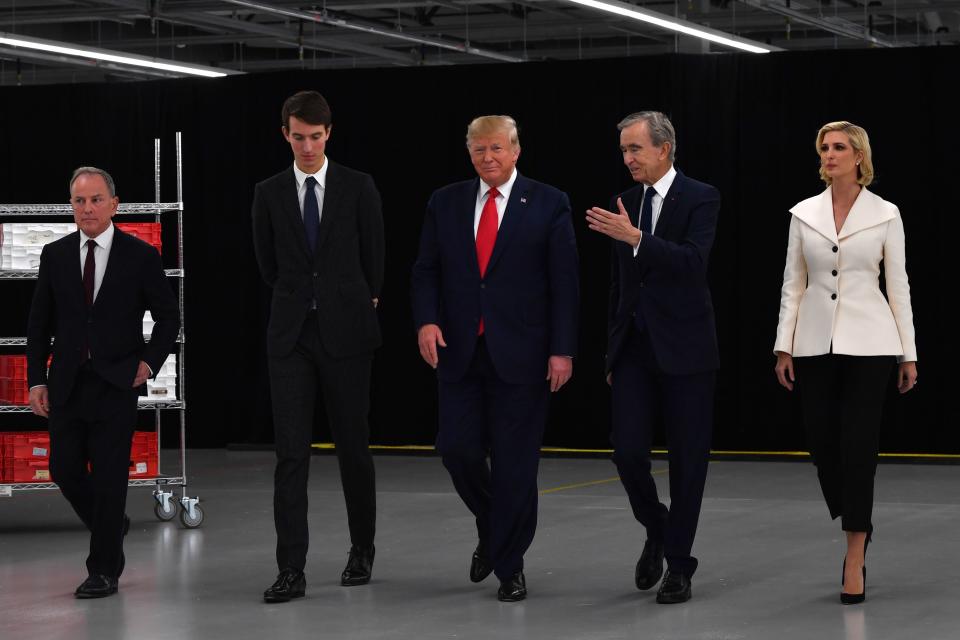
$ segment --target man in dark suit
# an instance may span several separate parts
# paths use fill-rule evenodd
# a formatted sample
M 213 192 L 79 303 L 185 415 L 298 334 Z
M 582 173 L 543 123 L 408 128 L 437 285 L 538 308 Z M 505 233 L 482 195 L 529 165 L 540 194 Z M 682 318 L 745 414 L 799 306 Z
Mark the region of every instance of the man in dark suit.
M 125 562 L 121 543 L 130 523 L 124 514 L 131 450 L 139 394 L 147 379 L 160 369 L 175 342 L 180 327 L 177 304 L 155 248 L 115 228 L 111 222 L 119 204 L 113 180 L 105 171 L 90 166 L 76 169 L 70 181 L 71 202 L 78 231 L 44 246 L 28 322 L 27 350 L 29 397 L 33 413 L 48 418 L 51 442 L 50 475 L 91 533 L 87 579 L 75 590 L 77 598 L 98 598 L 116 593 Z M 156 322 L 149 343 L 144 342 L 141 319 L 148 309 Z M 53 337 L 52 357 L 48 375 L 47 363 Z
M 421 356 L 439 373 L 439 429 L 437 447 L 457 491 L 476 518 L 479 540 L 472 559 L 470 579 L 478 583 L 493 571 L 500 580 L 499 600 L 516 601 L 527 597 L 522 559 L 534 536 L 537 514 L 537 468 L 551 391 L 558 391 L 572 374 L 572 358 L 576 352 L 578 312 L 578 260 L 568 197 L 561 191 L 518 174 L 515 166 L 521 150 L 515 121 L 507 116 L 477 117 L 468 127 L 466 147 L 479 177 L 440 188 L 430 198 L 412 278 L 413 311 Z
M 277 458 L 274 499 L 279 577 L 264 594 L 266 602 L 284 602 L 305 595 L 304 572 L 308 543 L 307 490 L 313 428 L 318 414 L 317 394 L 322 393 L 340 467 L 352 546 L 340 583 L 345 586 L 366 584 L 370 579 L 374 557 L 375 501 L 374 465 L 369 449 L 370 378 L 373 353 L 382 341 L 375 309 L 384 275 L 384 235 L 380 197 L 371 176 L 331 162 L 324 153 L 332 128 L 331 111 L 325 99 L 317 92 L 297 92 L 282 105 L 282 131 L 294 154 L 294 165 L 256 185 L 252 210 L 254 246 L 262 277 L 273 290 L 267 344 Z
M 617 213 L 594 207 L 587 212 L 588 227 L 613 238 L 606 372 L 612 387 L 613 456 L 636 518 L 646 527 L 647 539 L 635 572 L 636 586 L 643 591 L 656 585 L 663 573 L 664 556 L 669 567 L 656 597 L 659 603 L 681 603 L 691 598 L 691 579 L 697 567 L 697 559 L 691 556 L 706 476 L 712 431 L 714 386 L 719 360 L 713 310 L 707 279 L 707 262 L 714 239 L 720 205 L 720 193 L 712 186 L 689 179 L 673 167 L 676 145 L 674 128 L 666 116 L 658 112 L 634 113 L 619 123 L 621 153 L 633 179 L 641 184 L 616 197 Z M 649 458 L 653 431 L 658 418 L 665 423 L 669 456 L 670 509 L 659 501 Z

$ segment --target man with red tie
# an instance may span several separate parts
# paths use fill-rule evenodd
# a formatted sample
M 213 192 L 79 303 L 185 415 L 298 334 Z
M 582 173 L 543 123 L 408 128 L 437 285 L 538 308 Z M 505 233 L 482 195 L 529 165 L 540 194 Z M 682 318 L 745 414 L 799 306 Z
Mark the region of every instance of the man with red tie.
M 421 356 L 438 372 L 439 428 L 437 447 L 457 491 L 475 517 L 479 539 L 471 561 L 470 580 L 480 582 L 493 571 L 501 582 L 497 598 L 508 603 L 526 598 L 523 557 L 535 534 L 537 511 L 537 470 L 550 393 L 558 391 L 571 377 L 576 348 L 579 298 L 578 259 L 568 196 L 555 188 L 526 178 L 516 171 L 520 148 L 516 122 L 508 116 L 485 116 L 474 119 L 467 129 L 467 150 L 479 177 L 445 186 L 432 194 L 428 204 L 418 256 L 412 272 L 412 303 Z

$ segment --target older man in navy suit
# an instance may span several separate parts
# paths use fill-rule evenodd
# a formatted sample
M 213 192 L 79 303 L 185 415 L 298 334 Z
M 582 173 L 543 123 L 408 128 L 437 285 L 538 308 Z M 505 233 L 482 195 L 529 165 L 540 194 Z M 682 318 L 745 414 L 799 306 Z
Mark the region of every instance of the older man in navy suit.
M 616 213 L 595 207 L 587 212 L 588 227 L 613 238 L 612 283 L 610 288 L 607 367 L 608 381 L 611 385 L 614 458 L 636 519 L 646 527 L 647 539 L 635 572 L 636 587 L 645 591 L 661 580 L 664 556 L 669 567 L 656 597 L 659 603 L 680 603 L 691 598 L 691 578 L 699 563 L 691 554 L 705 483 L 712 430 L 714 386 L 719 360 L 713 309 L 706 274 L 720 207 L 720 194 L 714 187 L 688 178 L 673 167 L 676 142 L 674 127 L 664 113 L 640 111 L 619 122 L 621 153 L 633 179 L 640 184 L 615 198 Z M 659 501 L 649 459 L 653 428 L 659 418 L 665 423 L 669 453 L 670 509 Z
M 571 376 L 576 347 L 579 297 L 577 253 L 567 194 L 518 174 L 515 166 L 521 150 L 515 121 L 507 116 L 483 116 L 472 121 L 467 130 L 467 149 L 479 177 L 443 187 L 431 195 L 412 277 L 412 299 L 420 353 L 428 364 L 437 369 L 439 384 L 439 430 L 437 447 L 458 493 L 475 516 L 479 539 L 470 568 L 470 580 L 480 583 L 492 570 L 501 582 L 497 598 L 508 603 L 526 598 L 523 557 L 534 536 L 537 514 L 537 470 L 550 393 L 559 390 Z

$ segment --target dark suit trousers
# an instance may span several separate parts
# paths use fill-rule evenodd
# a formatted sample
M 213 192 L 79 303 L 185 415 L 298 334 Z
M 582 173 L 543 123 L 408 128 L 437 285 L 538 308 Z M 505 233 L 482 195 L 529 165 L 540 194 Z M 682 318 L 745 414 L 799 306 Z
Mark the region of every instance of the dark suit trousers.
M 715 371 L 684 375 L 668 375 L 658 365 L 646 332 L 640 332 L 631 326 L 623 350 L 612 371 L 612 429 L 613 457 L 636 519 L 646 527 L 648 538 L 663 542 L 669 568 L 691 577 L 699 564 L 691 554 L 697 527 L 707 471 L 712 432 Z M 658 420 L 663 420 L 666 430 L 669 466 L 670 509 L 660 502 L 655 481 L 651 474 L 650 451 L 653 432 Z
M 439 381 L 439 429 L 437 448 L 461 498 L 476 518 L 479 542 L 499 579 L 504 580 L 523 567 L 523 557 L 532 542 L 536 530 L 538 497 L 537 480 L 539 453 L 546 422 L 550 391 L 547 381 L 526 385 L 507 384 L 498 377 L 483 339 L 479 338 L 472 362 L 465 376 L 457 382 Z
M 88 573 L 118 577 L 122 571 L 122 532 L 128 481 L 132 437 L 136 422 L 137 392 L 134 388 L 120 389 L 106 382 L 86 364 L 79 371 L 73 390 L 66 403 L 51 409 L 49 419 L 51 441 L 50 468 L 52 478 L 90 532 L 90 551 L 86 562 Z
M 861 532 L 873 531 L 871 522 L 875 473 L 877 464 L 879 432 L 886 391 L 894 358 L 890 356 L 854 356 L 826 354 L 821 356 L 794 358 L 795 374 L 808 444 L 818 475 L 822 491 L 832 518 L 841 517 L 842 530 Z
M 368 420 L 372 353 L 341 359 L 332 358 L 322 347 L 316 311 L 310 311 L 307 316 L 295 349 L 289 355 L 269 358 L 269 365 L 277 461 L 275 472 L 274 512 L 277 535 L 277 561 L 279 569 L 291 568 L 301 570 L 305 567 L 308 544 L 308 478 L 313 432 L 318 410 L 318 391 L 321 391 L 335 445 L 346 504 L 351 543 L 366 548 L 374 543 L 376 505 L 374 464 L 369 449 L 369 429 Z

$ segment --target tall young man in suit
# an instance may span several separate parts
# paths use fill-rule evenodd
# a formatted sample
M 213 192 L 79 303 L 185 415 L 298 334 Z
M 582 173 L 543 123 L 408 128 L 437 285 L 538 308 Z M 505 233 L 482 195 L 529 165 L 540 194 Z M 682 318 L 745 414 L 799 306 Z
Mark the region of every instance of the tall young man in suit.
M 369 449 L 368 417 L 372 357 L 382 340 L 375 308 L 383 281 L 384 235 L 380 197 L 371 176 L 331 162 L 324 152 L 332 131 L 331 111 L 322 94 L 308 90 L 291 96 L 282 107 L 282 132 L 294 155 L 294 165 L 256 185 L 252 210 L 254 247 L 262 276 L 272 290 L 271 313 L 266 337 L 277 457 L 275 473 L 274 511 L 277 540 L 278 580 L 263 593 L 266 602 L 284 602 L 305 595 L 304 570 L 308 545 L 307 490 L 313 428 L 319 408 L 315 400 L 321 391 L 335 444 L 346 502 L 352 547 L 340 581 L 343 586 L 364 585 L 370 580 L 374 555 L 375 507 L 374 465 Z
M 74 592 L 77 598 L 101 598 L 116 593 L 125 562 L 121 543 L 130 523 L 124 514 L 131 448 L 139 391 L 164 363 L 180 331 L 177 304 L 155 248 L 115 228 L 112 221 L 119 204 L 112 178 L 104 170 L 84 166 L 75 171 L 70 182 L 71 203 L 78 231 L 44 246 L 28 322 L 27 361 L 30 406 L 35 414 L 48 418 L 51 442 L 50 475 L 91 533 L 87 562 L 88 577 Z M 143 342 L 142 317 L 149 309 L 155 321 L 149 343 Z M 49 374 L 46 366 L 51 351 L 51 338 L 55 338 Z
M 518 601 L 527 597 L 522 557 L 534 538 L 537 514 L 537 468 L 551 391 L 558 391 L 571 377 L 577 342 L 578 304 L 578 260 L 568 197 L 564 192 L 520 175 L 515 168 L 521 150 L 515 121 L 507 116 L 482 116 L 469 124 L 466 147 L 479 178 L 448 185 L 433 193 L 429 201 L 412 278 L 413 311 L 421 357 L 439 373 L 439 432 L 436 446 L 459 494 L 476 518 L 479 541 L 471 559 L 470 579 L 477 583 L 494 571 L 501 583 L 497 597 L 502 601 Z
M 616 213 L 596 207 L 587 212 L 588 227 L 613 239 L 607 360 L 606 369 L 612 388 L 613 456 L 636 519 L 646 527 L 647 539 L 635 571 L 636 586 L 643 591 L 652 587 L 662 578 L 664 556 L 669 567 L 657 595 L 658 603 L 680 603 L 691 598 L 691 579 L 699 562 L 691 555 L 704 489 L 712 430 L 714 386 L 719 360 L 713 309 L 707 282 L 707 263 L 715 235 L 721 197 L 715 187 L 690 179 L 673 167 L 676 142 L 674 127 L 664 113 L 640 111 L 619 122 L 621 152 L 625 164 L 638 185 L 615 198 Z M 658 418 L 665 423 L 669 456 L 670 509 L 659 501 L 649 459 L 652 434 Z

